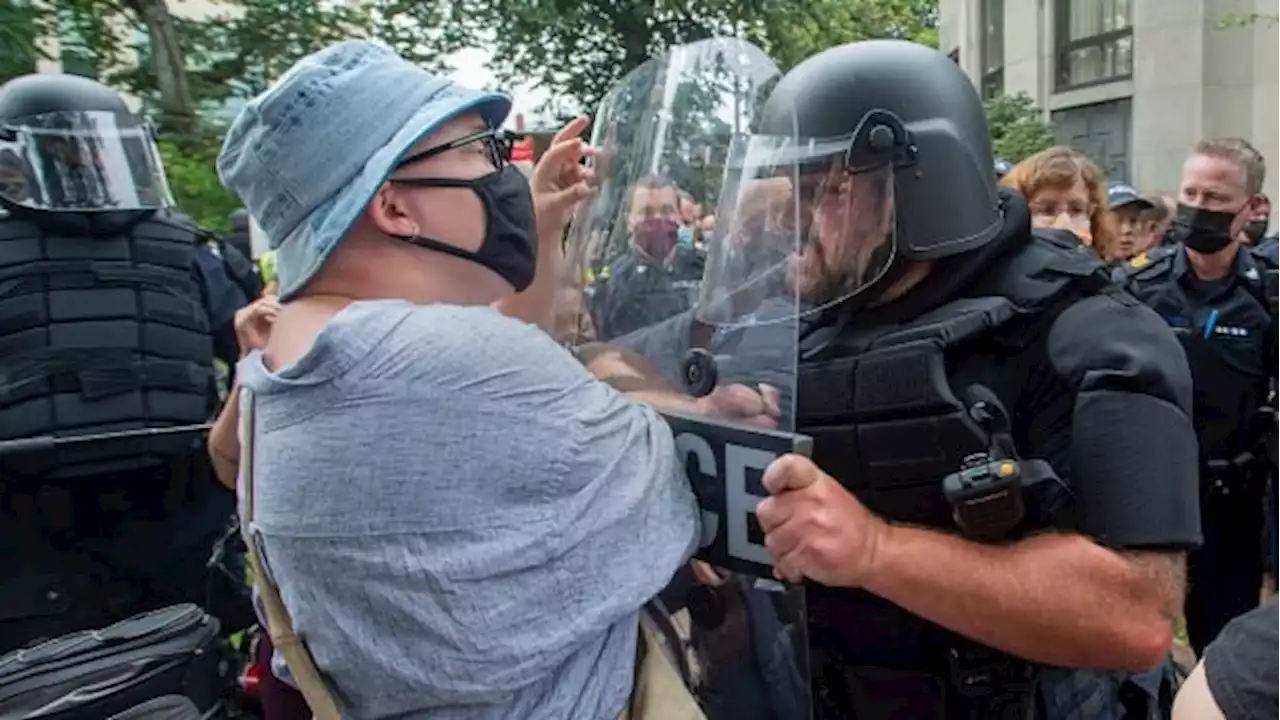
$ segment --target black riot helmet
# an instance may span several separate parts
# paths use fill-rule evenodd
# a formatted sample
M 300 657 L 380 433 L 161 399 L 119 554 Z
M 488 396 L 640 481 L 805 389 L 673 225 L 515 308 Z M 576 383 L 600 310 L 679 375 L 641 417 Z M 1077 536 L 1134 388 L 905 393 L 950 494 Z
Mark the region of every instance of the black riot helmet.
M 863 276 L 843 292 L 846 297 L 889 275 L 890 268 L 904 265 L 897 260 L 922 260 L 949 257 L 981 247 L 1000 234 L 1003 219 L 996 188 L 991 143 L 984 110 L 973 84 L 949 57 L 924 46 L 900 40 L 872 40 L 830 48 L 800 63 L 779 81 L 758 116 L 757 133 L 798 138 L 797 148 L 814 167 L 842 168 L 846 184 L 860 184 L 885 201 L 887 220 L 881 223 L 889 239 L 873 251 L 854 270 Z M 849 218 L 865 215 L 870 204 L 864 198 L 850 204 Z
M 232 232 L 240 232 L 248 234 L 250 226 L 250 218 L 248 212 L 245 208 L 238 208 L 229 214 L 229 222 L 231 226 Z
M 172 206 L 172 200 L 150 127 L 138 121 L 118 93 L 92 79 L 66 74 L 34 74 L 16 78 L 0 86 L 0 153 L 9 165 L 18 167 L 23 181 L 0 184 L 0 204 L 25 215 L 59 213 L 122 216 Z
M 250 218 L 248 211 L 243 208 L 239 208 L 229 213 L 230 233 L 223 239 L 226 243 L 235 249 L 246 258 L 252 257 Z
M 1010 161 L 1004 158 L 996 158 L 994 161 L 994 169 L 997 180 L 1001 180 L 1013 170 L 1014 164 Z

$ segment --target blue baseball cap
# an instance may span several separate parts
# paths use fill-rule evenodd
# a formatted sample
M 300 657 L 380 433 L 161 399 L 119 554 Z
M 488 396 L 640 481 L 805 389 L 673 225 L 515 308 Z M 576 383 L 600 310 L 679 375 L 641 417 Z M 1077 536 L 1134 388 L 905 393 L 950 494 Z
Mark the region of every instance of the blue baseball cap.
M 419 141 L 460 115 L 479 114 L 491 127 L 500 127 L 511 110 L 511 98 L 501 94 L 472 90 L 415 66 L 381 43 L 346 40 L 299 60 L 271 88 L 249 102 L 237 116 L 224 142 L 216 165 L 223 185 L 236 194 L 267 237 L 271 250 L 276 250 L 280 299 L 289 300 L 313 277 L 411 148 Z
M 1119 182 L 1114 182 L 1109 185 L 1108 192 L 1108 203 L 1113 210 L 1127 205 L 1138 204 L 1145 208 L 1155 207 L 1152 202 L 1143 197 L 1130 185 Z

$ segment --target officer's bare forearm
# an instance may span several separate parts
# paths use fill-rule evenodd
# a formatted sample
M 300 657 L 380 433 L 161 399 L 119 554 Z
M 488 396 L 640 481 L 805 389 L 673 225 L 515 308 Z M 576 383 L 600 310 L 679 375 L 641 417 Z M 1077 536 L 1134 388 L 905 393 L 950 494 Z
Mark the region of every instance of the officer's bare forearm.
M 1172 620 L 1179 612 L 1185 589 L 1185 562 L 1182 553 L 1146 552 L 1116 553 L 1075 534 L 1043 534 L 1006 546 L 985 545 L 935 531 L 906 527 L 892 527 L 880 545 L 866 589 L 926 619 L 1015 656 L 1052 665 L 1070 667 L 1145 670 L 1157 665 L 1168 651 L 1172 637 Z
M 237 432 L 239 411 L 238 406 L 239 389 L 237 380 L 232 387 L 228 397 L 214 423 L 207 440 L 207 447 L 216 478 L 227 487 L 235 491 L 239 464 L 240 446 Z

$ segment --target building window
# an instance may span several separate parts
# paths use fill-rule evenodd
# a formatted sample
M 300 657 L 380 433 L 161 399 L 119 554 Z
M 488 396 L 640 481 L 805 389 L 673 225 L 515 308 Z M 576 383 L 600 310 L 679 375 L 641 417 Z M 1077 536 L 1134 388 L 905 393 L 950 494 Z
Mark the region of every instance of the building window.
M 1055 21 L 1056 53 L 1056 88 L 1059 91 L 1127 78 L 1132 76 L 1133 44 L 1130 0 L 1057 0 Z
M 1004 21 L 1003 0 L 982 0 L 981 7 L 982 39 L 982 73 L 981 90 L 983 99 L 987 99 L 1003 94 L 1004 38 Z

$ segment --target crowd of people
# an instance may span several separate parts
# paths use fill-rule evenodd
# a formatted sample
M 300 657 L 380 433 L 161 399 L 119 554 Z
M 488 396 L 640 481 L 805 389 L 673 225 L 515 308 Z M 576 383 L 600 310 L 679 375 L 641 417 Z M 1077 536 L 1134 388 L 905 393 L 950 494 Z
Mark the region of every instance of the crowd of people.
M 1032 208 L 1032 222 L 1036 228 L 1069 230 L 1108 263 L 1121 264 L 1158 247 L 1172 245 L 1177 241 L 1169 232 L 1177 215 L 1180 199 L 1159 189 L 1143 194 L 1124 181 L 1108 181 L 1103 171 L 1084 154 L 1065 146 L 1056 146 L 1035 154 L 1016 164 L 998 160 L 995 167 L 1001 183 L 1025 196 Z M 1239 231 L 1239 240 L 1245 245 L 1257 247 L 1265 252 L 1274 252 L 1275 235 L 1267 235 L 1272 208 L 1270 200 L 1261 190 L 1261 180 L 1265 171 L 1265 160 L 1248 142 L 1230 138 L 1218 146 L 1203 148 L 1212 154 L 1232 154 L 1247 158 L 1251 166 L 1256 166 L 1257 187 L 1253 188 L 1247 223 Z
M 369 41 L 344 41 L 304 58 L 239 113 L 218 156 L 218 174 L 271 242 L 250 284 L 242 234 L 218 243 L 173 211 L 153 152 L 114 92 L 85 80 L 18 79 L 0 89 L 0 154 L 61 171 L 0 176 L 0 265 L 59 280 L 15 285 L 38 311 L 0 295 L 1 363 L 18 390 L 0 397 L 0 438 L 166 427 L 213 418 L 202 455 L 188 445 L 128 444 L 134 458 L 92 451 L 34 466 L 0 456 L 5 476 L 7 598 L 18 621 L 0 624 L 7 649 L 198 595 L 189 577 L 171 589 L 160 581 L 221 532 L 233 497 L 255 594 L 265 718 L 566 718 L 691 719 L 1276 717 L 1277 691 L 1275 568 L 1276 241 L 1266 235 L 1265 159 L 1244 139 L 1209 139 L 1190 148 L 1175 194 L 1142 196 L 1072 149 L 1057 146 L 1010 166 L 995 159 L 975 88 L 945 54 L 900 40 L 832 47 L 799 64 L 772 86 L 752 132 L 796 141 L 748 169 L 740 208 L 711 208 L 659 173 L 625 181 L 621 211 L 582 225 L 617 148 L 585 141 L 586 118 L 567 123 L 529 174 L 512 164 L 508 96 L 458 86 Z M 773 578 L 730 572 L 694 558 L 716 530 L 664 413 L 812 439 L 810 455 L 784 454 L 763 468 L 752 528 Z M 765 345 L 787 350 L 795 382 L 726 372 L 705 392 L 691 392 L 667 366 L 695 351 L 724 360 Z M 738 322 L 707 328 L 704 287 L 720 252 L 776 294 L 735 311 Z M 92 526 L 49 528 L 48 521 L 89 478 Z M 1200 661 L 1184 684 L 1168 653 L 1181 616 Z M 169 529 L 107 547 L 101 539 L 140 517 Z M 802 628 L 782 621 L 786 586 L 804 586 Z M 128 146 L 127 184 L 100 166 Z M 220 395 L 210 375 L 216 355 L 232 366 Z M 144 573 L 120 549 L 157 550 Z M 740 223 L 787 207 L 787 222 Z M 118 595 L 116 586 L 137 575 L 146 590 Z M 65 585 L 73 613 L 48 610 Z M 204 458 L 214 478 L 179 469 Z M 95 351 L 110 368 L 75 366 Z M 97 368 L 119 384 L 96 392 Z M 83 573 L 111 581 L 84 591 Z M 104 115 L 126 130 L 104 134 Z

